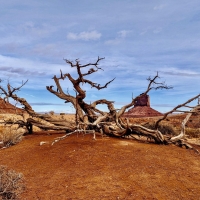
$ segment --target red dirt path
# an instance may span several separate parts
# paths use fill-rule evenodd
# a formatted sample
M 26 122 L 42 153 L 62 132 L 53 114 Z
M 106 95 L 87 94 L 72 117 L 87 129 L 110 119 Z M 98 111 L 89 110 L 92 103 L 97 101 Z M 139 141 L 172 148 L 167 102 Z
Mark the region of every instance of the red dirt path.
M 196 200 L 200 199 L 200 156 L 193 151 L 179 148 L 175 146 L 167 146 L 151 144 L 146 144 L 135 141 L 114 139 L 98 136 L 96 141 L 92 140 L 92 135 L 79 136 L 75 135 L 69 137 L 51 146 L 50 144 L 38 145 L 42 141 L 51 141 L 55 138 L 62 135 L 58 134 L 47 135 L 47 131 L 34 135 L 26 136 L 22 142 L 9 148 L 0 151 L 0 165 L 6 165 L 10 168 L 23 173 L 25 177 L 27 190 L 23 195 L 22 199 L 32 200 L 37 199 L 43 200 L 88 199 L 93 199 L 98 200 L 103 199 L 108 200 L 125 199 L 129 200 L 138 199 L 136 200 L 145 199 L 164 199 L 168 200 L 185 199 Z

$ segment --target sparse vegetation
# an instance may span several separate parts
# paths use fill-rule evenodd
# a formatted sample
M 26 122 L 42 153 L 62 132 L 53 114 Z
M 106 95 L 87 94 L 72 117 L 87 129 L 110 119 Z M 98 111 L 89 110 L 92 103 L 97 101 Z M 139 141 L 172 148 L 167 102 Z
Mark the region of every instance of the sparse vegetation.
M 18 128 L 18 125 L 13 125 L 11 126 L 0 126 L 0 146 L 1 148 L 5 148 L 9 147 L 18 143 L 22 140 L 24 132 L 25 132 L 23 128 Z
M 54 111 L 50 111 L 49 113 L 50 115 L 54 115 L 56 113 Z
M 168 124 L 159 124 L 158 129 L 163 135 L 169 135 L 173 136 L 177 135 L 172 125 Z M 145 127 L 149 129 L 155 129 L 155 123 L 147 123 L 143 125 L 145 126 L 143 127 Z
M 200 138 L 200 129 L 198 128 L 186 128 L 186 136 L 189 138 Z
M 0 199 L 5 200 L 15 200 L 20 199 L 20 195 L 24 190 L 25 188 L 23 175 L 22 173 L 18 173 L 13 170 L 8 169 L 6 166 L 0 166 Z

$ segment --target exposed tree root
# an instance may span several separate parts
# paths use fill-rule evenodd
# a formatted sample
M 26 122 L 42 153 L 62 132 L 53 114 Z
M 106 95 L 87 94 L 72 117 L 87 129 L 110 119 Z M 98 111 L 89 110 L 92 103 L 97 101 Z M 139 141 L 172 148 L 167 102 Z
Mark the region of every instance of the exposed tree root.
M 75 131 L 68 133 L 63 136 L 55 138 L 51 145 L 54 145 L 55 143 L 61 141 L 59 140 L 63 140 L 69 136 L 76 133 L 81 133 L 85 134 L 92 133 L 93 135 L 93 139 L 96 140 L 96 134 L 94 130 L 75 130 Z

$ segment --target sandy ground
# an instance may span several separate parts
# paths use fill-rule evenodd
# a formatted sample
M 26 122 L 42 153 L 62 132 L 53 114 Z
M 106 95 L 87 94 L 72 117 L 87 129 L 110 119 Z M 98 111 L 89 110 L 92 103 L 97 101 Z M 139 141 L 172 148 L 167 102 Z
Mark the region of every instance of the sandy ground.
M 52 142 L 54 138 L 64 134 L 52 132 L 49 135 L 48 132 L 41 132 L 36 134 L 25 136 L 24 140 L 20 143 L 7 149 L 0 150 L 0 164 L 9 166 L 8 167 L 24 174 L 27 188 L 22 197 L 23 200 L 31 200 L 38 199 L 42 200 L 89 199 L 106 200 L 127 199 L 149 199 L 159 199 L 174 200 L 179 199 L 184 200 L 196 200 L 200 199 L 200 156 L 196 154 L 193 150 L 182 149 L 175 146 L 168 146 L 151 144 L 125 139 L 110 138 L 98 136 L 97 140 L 93 140 L 91 135 L 73 135 L 51 146 L 50 144 L 39 145 L 41 141 L 48 141 Z

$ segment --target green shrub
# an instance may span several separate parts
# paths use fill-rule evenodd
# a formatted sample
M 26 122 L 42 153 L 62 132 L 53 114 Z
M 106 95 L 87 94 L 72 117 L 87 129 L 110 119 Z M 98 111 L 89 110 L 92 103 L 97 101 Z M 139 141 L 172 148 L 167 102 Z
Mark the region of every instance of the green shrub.
M 13 170 L 8 169 L 6 166 L 0 166 L 0 199 L 3 200 L 7 200 L 11 199 L 11 200 L 15 199 L 16 200 L 20 198 L 20 194 L 25 190 L 24 179 L 23 180 L 23 175 L 22 173 L 18 173 Z

